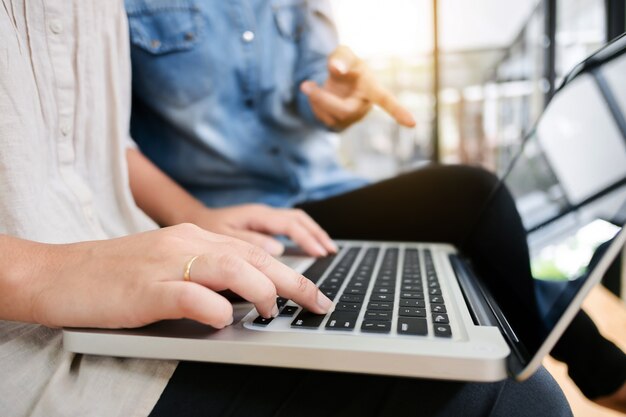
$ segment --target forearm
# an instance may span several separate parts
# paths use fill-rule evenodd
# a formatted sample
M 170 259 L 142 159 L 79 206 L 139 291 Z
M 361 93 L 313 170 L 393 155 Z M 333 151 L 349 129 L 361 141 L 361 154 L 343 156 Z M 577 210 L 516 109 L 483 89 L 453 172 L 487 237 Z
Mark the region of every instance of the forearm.
M 0 320 L 6 320 L 26 322 L 36 322 L 33 306 L 43 280 L 49 279 L 52 271 L 46 270 L 45 265 L 52 266 L 49 250 L 51 246 L 4 235 L 0 235 Z
M 196 199 L 176 183 L 137 150 L 128 148 L 127 155 L 131 191 L 138 206 L 154 220 L 162 226 L 168 226 L 193 221 L 194 214 L 205 208 L 201 202 Z

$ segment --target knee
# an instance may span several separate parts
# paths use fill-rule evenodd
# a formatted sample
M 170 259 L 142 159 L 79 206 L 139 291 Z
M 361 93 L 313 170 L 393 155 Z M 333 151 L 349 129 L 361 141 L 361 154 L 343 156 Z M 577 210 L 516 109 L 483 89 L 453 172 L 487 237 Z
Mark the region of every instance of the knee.
M 535 416 L 568 417 L 573 416 L 568 402 L 557 383 L 542 366 L 532 377 L 521 383 L 511 381 L 507 381 L 501 392 L 499 401 L 492 415 L 504 416 L 519 415 Z
M 440 179 L 444 179 L 444 181 L 450 183 L 450 187 L 457 190 L 464 190 L 470 193 L 474 196 L 485 198 L 493 193 L 500 181 L 498 177 L 493 173 L 481 167 L 464 165 L 433 165 L 432 168 L 433 169 L 432 176 Z

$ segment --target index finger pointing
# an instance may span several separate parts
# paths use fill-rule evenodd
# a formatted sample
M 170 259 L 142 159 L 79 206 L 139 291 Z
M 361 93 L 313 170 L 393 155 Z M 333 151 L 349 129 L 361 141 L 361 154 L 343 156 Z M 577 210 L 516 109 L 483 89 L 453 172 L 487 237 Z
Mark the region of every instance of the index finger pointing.
M 307 278 L 273 258 L 258 258 L 258 251 L 254 248 L 248 248 L 247 261 L 271 280 L 275 286 L 278 294 L 295 302 L 313 312 L 319 314 L 324 314 L 328 312 L 332 306 L 332 301 L 321 292 L 314 283 Z
M 366 92 L 366 95 L 369 100 L 378 105 L 395 119 L 400 124 L 407 127 L 414 127 L 416 123 L 410 112 L 403 106 L 400 103 L 391 92 L 375 82 Z

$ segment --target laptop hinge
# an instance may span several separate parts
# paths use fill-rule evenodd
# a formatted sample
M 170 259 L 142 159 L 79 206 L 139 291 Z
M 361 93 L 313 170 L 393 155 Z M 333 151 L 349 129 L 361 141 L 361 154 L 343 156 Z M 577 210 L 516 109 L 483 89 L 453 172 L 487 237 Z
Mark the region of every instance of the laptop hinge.
M 456 276 L 462 290 L 465 300 L 469 307 L 469 310 L 475 325 L 484 326 L 498 326 L 498 322 L 487 302 L 475 279 L 473 272 L 467 263 L 457 255 L 450 255 L 450 260 Z
M 526 350 L 509 324 L 504 315 L 487 289 L 481 283 L 473 271 L 468 261 L 455 254 L 448 256 L 456 276 L 461 288 L 473 319 L 476 325 L 485 326 L 493 326 L 498 327 L 501 333 L 510 347 L 512 352 L 508 359 L 508 365 L 509 371 L 512 375 L 516 375 L 520 370 L 524 368 L 529 358 L 528 354 L 524 354 Z

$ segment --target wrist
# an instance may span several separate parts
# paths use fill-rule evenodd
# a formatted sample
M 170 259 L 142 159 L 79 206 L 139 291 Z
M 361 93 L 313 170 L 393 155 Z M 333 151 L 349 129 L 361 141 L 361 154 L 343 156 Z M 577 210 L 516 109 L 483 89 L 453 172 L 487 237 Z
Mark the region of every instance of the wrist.
M 37 322 L 35 315 L 35 301 L 45 284 L 44 281 L 50 279 L 54 272 L 45 266 L 52 264 L 52 245 L 23 240 L 6 236 L 0 236 L 0 272 L 0 319 L 27 322 Z
M 187 206 L 184 210 L 179 211 L 173 218 L 174 222 L 169 225 L 174 225 L 184 223 L 189 223 L 198 224 L 205 215 L 212 210 L 203 205 L 200 201 L 193 199 Z

